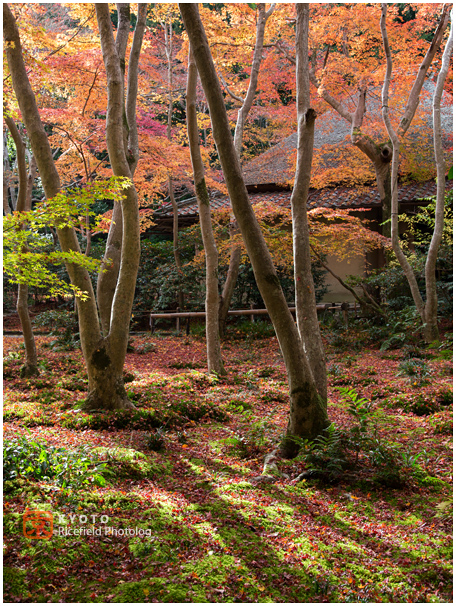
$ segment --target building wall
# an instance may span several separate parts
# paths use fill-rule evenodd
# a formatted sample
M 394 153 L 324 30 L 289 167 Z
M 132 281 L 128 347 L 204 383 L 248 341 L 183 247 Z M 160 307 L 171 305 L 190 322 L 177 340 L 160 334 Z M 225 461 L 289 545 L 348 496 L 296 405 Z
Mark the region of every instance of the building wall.
M 340 261 L 336 257 L 328 256 L 327 263 L 331 270 L 343 280 L 350 275 L 365 275 L 366 267 L 366 262 L 365 257 L 360 255 L 347 260 Z M 326 283 L 328 287 L 328 291 L 321 302 L 328 303 L 354 302 L 355 300 L 352 294 L 341 285 L 331 274 L 326 273 Z

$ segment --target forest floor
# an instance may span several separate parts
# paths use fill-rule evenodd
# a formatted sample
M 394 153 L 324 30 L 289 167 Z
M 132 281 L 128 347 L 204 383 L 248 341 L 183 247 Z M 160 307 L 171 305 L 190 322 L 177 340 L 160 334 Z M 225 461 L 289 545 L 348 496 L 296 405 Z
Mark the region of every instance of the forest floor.
M 234 329 L 222 345 L 228 375 L 222 379 L 205 374 L 205 340 L 200 336 L 135 336 L 126 363 L 129 396 L 138 409 L 132 413 L 86 415 L 77 409 L 88 386 L 80 351 L 54 351 L 47 336 L 37 337 L 40 376 L 32 379 L 18 378 L 23 355 L 20 338 L 4 336 L 4 447 L 10 448 L 5 458 L 4 545 L 4 602 L 452 602 L 452 363 L 447 352 L 435 348 L 421 353 L 372 349 L 341 351 L 328 344 L 329 416 L 335 427 L 313 452 L 306 444 L 297 459 L 276 461 L 279 472 L 267 481 L 259 481 L 265 455 L 273 450 L 285 430 L 289 411 L 286 374 L 276 338 L 256 338 Z M 31 522 L 31 511 L 48 512 L 41 529 L 45 537 L 53 520 L 54 534 L 40 539 L 40 527 Z M 312 468 L 315 473 L 301 480 L 297 476 Z

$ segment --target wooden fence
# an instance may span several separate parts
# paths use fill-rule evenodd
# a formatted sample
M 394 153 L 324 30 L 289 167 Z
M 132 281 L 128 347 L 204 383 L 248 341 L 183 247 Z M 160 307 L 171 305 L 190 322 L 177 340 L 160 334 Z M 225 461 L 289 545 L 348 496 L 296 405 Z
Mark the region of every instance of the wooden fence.
M 189 335 L 190 329 L 190 323 L 192 319 L 201 318 L 206 318 L 206 312 L 202 311 L 195 312 L 187 311 L 181 311 L 178 307 L 176 311 L 157 313 L 150 313 L 150 323 L 151 335 L 155 330 L 155 320 L 162 319 L 176 319 L 176 331 L 179 332 L 181 328 L 180 323 L 180 319 L 186 319 L 186 334 Z M 337 310 L 342 311 L 346 322 L 348 321 L 348 311 L 357 311 L 357 304 L 342 303 L 340 304 L 316 304 L 317 312 L 321 312 L 330 311 L 334 313 Z M 250 309 L 228 310 L 228 316 L 250 316 L 252 322 L 256 316 L 268 315 L 267 309 L 256 309 L 250 308 Z M 289 310 L 293 313 L 297 312 L 295 307 L 289 306 Z

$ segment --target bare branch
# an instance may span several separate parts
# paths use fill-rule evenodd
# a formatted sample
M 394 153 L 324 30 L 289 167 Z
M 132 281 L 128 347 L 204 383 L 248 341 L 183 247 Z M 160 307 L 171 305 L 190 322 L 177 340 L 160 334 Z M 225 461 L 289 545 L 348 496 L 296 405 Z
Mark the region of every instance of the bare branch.
M 419 96 L 425 80 L 429 68 L 441 43 L 444 33 L 450 18 L 449 11 L 451 4 L 445 4 L 443 8 L 441 18 L 431 43 L 418 71 L 415 81 L 409 95 L 402 119 L 398 131 L 399 136 L 403 136 L 407 131 L 412 121 L 419 103 Z
M 227 93 L 234 99 L 242 104 L 243 102 L 244 104 L 244 100 L 243 98 L 236 95 L 231 91 L 226 82 L 224 78 L 221 74 L 218 74 L 220 80 Z

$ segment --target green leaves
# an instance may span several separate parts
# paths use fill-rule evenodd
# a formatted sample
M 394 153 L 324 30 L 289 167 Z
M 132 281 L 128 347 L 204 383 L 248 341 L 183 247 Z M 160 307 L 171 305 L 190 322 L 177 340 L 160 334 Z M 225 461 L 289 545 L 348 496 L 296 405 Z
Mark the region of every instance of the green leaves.
M 68 283 L 57 275 L 52 266 L 70 264 L 75 264 L 85 268 L 90 272 L 97 272 L 102 262 L 86 256 L 79 251 L 66 251 L 54 250 L 52 237 L 48 232 L 49 228 L 62 229 L 79 227 L 85 217 L 96 215 L 91 209 L 96 200 L 109 198 L 120 201 L 123 199 L 123 190 L 131 186 L 131 181 L 123 177 L 111 177 L 110 179 L 91 183 L 84 188 L 68 190 L 61 192 L 51 199 L 40 203 L 31 211 L 20 213 L 16 212 L 4 218 L 4 233 L 3 244 L 4 272 L 10 281 L 17 284 L 26 284 L 30 287 L 47 287 L 51 297 L 71 293 L 82 299 L 87 298 L 87 293 Z
M 102 474 L 106 464 L 92 460 L 86 451 L 82 449 L 73 451 L 37 443 L 24 436 L 10 441 L 5 440 L 3 448 L 3 471 L 4 481 L 13 481 L 21 477 L 33 479 L 37 481 L 50 482 L 63 488 L 70 487 L 78 487 L 83 485 L 92 484 L 99 486 L 104 486 L 106 481 Z

